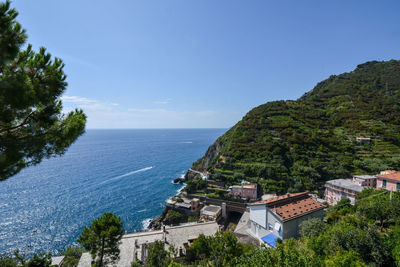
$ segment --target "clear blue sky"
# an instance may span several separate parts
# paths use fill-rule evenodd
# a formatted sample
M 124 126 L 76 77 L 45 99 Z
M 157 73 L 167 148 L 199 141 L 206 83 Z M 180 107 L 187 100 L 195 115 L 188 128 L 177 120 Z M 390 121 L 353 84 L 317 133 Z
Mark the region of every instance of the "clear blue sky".
M 83 1 L 59 0 L 14 0 L 13 5 L 20 13 L 18 19 L 28 33 L 29 41 L 37 49 L 42 46 L 65 61 L 69 86 L 63 98 L 66 111 L 76 107 L 82 107 L 88 116 L 88 128 L 178 128 L 231 127 L 252 108 L 268 101 L 284 99 L 296 99 L 309 90 L 318 82 L 330 76 L 353 70 L 357 64 L 372 60 L 400 59 L 400 1 L 338 1 L 316 1 L 216 0 L 163 0 L 119 1 L 87 0 Z

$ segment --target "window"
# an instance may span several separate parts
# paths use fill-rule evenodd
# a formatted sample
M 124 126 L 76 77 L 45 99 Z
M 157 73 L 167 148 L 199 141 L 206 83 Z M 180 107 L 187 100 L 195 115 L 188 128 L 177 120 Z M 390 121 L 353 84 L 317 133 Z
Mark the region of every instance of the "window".
M 278 232 L 280 232 L 281 228 L 281 226 L 277 221 L 275 224 L 275 230 Z
M 383 180 L 382 188 L 386 188 L 386 185 L 387 181 L 385 180 Z
M 400 191 L 400 183 L 397 183 L 396 187 L 396 191 Z

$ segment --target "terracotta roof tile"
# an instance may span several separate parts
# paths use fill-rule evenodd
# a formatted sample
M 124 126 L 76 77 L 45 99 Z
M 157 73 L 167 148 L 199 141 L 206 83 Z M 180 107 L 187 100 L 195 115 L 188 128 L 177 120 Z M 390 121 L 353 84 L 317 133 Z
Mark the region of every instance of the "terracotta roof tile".
M 288 199 L 283 203 L 277 203 L 276 205 L 272 204 L 267 205 L 272 211 L 276 210 L 276 214 L 284 221 L 292 219 L 314 211 L 322 209 L 326 207 L 326 205 L 322 204 L 311 197 L 307 195 L 305 195 L 294 200 Z
M 391 173 L 376 175 L 378 178 L 381 178 L 393 180 L 400 181 L 400 172 L 389 172 Z
M 308 192 L 303 192 L 299 193 L 294 193 L 286 194 L 279 196 L 266 200 L 255 202 L 251 204 L 269 204 L 280 201 L 286 199 L 288 199 L 308 194 Z

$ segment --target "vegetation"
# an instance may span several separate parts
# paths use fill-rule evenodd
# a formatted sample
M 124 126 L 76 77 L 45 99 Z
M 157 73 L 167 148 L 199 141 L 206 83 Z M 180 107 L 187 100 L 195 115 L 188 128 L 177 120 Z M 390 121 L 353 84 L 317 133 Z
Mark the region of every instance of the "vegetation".
M 117 216 L 110 212 L 106 212 L 100 217 L 94 220 L 90 226 L 84 228 L 79 238 L 78 237 L 78 242 L 82 244 L 83 247 L 91 253 L 92 258 L 95 262 L 95 266 L 106 266 L 115 262 L 119 259 L 119 246 L 124 230 L 121 218 Z
M 178 224 L 185 221 L 186 220 L 186 216 L 181 214 L 180 212 L 173 210 L 168 210 L 168 211 L 163 222 L 168 225 L 173 225 Z
M 82 255 L 82 254 L 85 250 L 83 248 L 79 247 L 71 247 L 67 248 L 64 254 L 63 267 L 76 267 Z
M 61 96 L 67 87 L 66 76 L 63 71 L 64 63 L 58 58 L 53 59 L 45 48 L 40 48 L 39 52 L 34 52 L 31 45 L 25 45 L 27 37 L 25 31 L 16 20 L 18 14 L 15 10 L 10 8 L 10 2 L 0 3 L 0 181 L 18 173 L 24 167 L 40 163 L 43 158 L 63 154 L 66 150 L 84 131 L 87 116 L 80 110 L 69 112 L 66 116 L 62 112 L 62 105 Z
M 244 244 L 238 242 L 234 234 L 230 232 L 218 232 L 213 236 L 205 236 L 201 234 L 193 243 L 189 248 L 187 252 L 187 260 L 190 262 L 197 261 L 209 261 L 215 266 L 231 266 L 235 258 L 243 254 L 248 251 L 250 247 Z
M 0 266 L 3 267 L 16 267 L 20 266 L 25 267 L 50 267 L 51 265 L 51 254 L 47 254 L 43 253 L 39 254 L 34 254 L 32 258 L 28 260 L 24 257 L 26 256 L 20 254 L 18 250 L 15 250 L 13 255 L 6 255 L 0 256 Z
M 300 236 L 310 238 L 315 237 L 327 230 L 327 226 L 321 219 L 317 218 L 312 218 L 314 219 L 307 220 L 301 223 L 300 226 Z
M 222 136 L 209 148 L 204 156 L 193 164 L 193 169 L 204 171 L 209 170 L 213 175 L 213 179 L 221 180 L 230 184 L 240 182 L 243 173 L 248 181 L 258 183 L 264 192 L 284 193 L 288 191 L 299 191 L 316 189 L 328 179 L 341 178 L 355 174 L 376 173 L 384 169 L 400 169 L 400 61 L 392 60 L 385 62 L 368 62 L 360 65 L 352 72 L 332 76 L 316 85 L 314 89 L 294 101 L 279 101 L 269 102 L 253 109 L 239 122 Z M 366 144 L 356 143 L 356 137 L 371 137 L 371 142 Z
M 148 255 L 146 259 L 145 266 L 158 267 L 167 267 L 171 261 L 172 259 L 170 253 L 165 250 L 164 245 L 161 241 L 157 241 L 149 245 L 148 250 Z
M 189 193 L 194 193 L 198 191 L 203 190 L 206 188 L 207 184 L 205 180 L 204 180 L 199 177 L 196 178 L 192 180 L 187 181 L 187 186 L 186 184 L 185 191 L 187 191 Z

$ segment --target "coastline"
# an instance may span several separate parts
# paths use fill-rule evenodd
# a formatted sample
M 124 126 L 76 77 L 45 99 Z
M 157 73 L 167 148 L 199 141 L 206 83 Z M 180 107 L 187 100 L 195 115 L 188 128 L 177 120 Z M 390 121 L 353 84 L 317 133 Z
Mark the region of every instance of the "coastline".
M 165 201 L 165 206 L 161 214 L 155 217 L 146 219 L 142 221 L 142 230 L 145 231 L 152 231 L 161 229 L 161 225 L 169 209 L 166 203 L 173 198 L 179 196 L 182 192 L 186 186 L 186 183 L 182 182 L 174 182 L 175 180 L 180 179 L 180 181 L 184 181 L 186 175 L 187 171 L 185 173 L 181 175 L 182 176 L 171 181 L 172 183 L 177 185 L 181 183 L 182 187 L 176 191 L 176 193 Z

